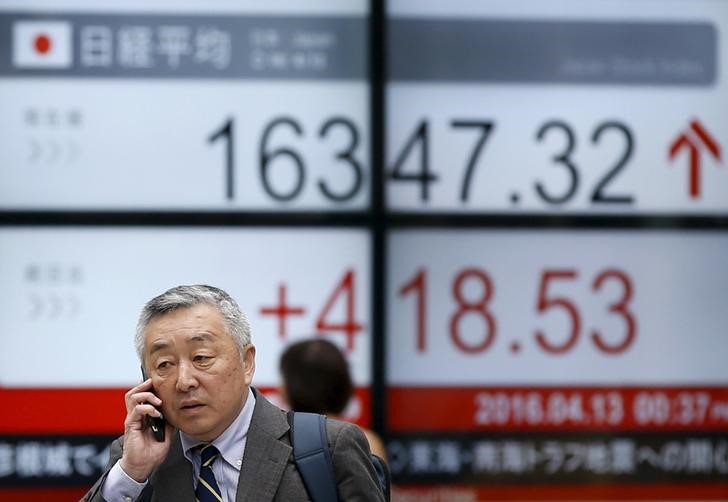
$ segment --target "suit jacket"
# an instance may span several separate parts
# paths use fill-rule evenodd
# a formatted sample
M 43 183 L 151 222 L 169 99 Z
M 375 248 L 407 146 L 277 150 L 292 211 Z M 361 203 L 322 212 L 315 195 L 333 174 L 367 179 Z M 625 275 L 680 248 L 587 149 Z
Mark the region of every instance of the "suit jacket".
M 257 390 L 253 389 L 256 401 L 247 438 L 237 489 L 236 502 L 309 501 L 303 481 L 294 463 L 286 413 L 269 402 Z M 378 482 L 376 473 L 369 457 L 369 448 L 366 438 L 356 425 L 329 419 L 326 424 L 340 501 L 384 501 Z M 179 434 L 175 431 L 168 457 L 149 475 L 149 483 L 138 500 L 157 502 L 195 502 L 192 478 L 192 466 L 183 454 Z M 109 470 L 122 456 L 123 436 L 112 443 L 110 459 L 105 473 L 81 500 L 91 502 L 102 502 L 101 487 Z

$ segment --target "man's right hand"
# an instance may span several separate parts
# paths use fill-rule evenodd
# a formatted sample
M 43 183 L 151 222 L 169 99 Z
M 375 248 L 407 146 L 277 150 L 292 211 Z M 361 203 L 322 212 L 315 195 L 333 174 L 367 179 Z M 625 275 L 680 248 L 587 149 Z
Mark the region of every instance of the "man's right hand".
M 151 379 L 148 379 L 130 390 L 125 395 L 125 400 L 127 412 L 125 423 L 123 455 L 120 461 L 120 465 L 124 472 L 137 482 L 145 482 L 155 467 L 161 463 L 166 457 L 170 448 L 173 429 L 169 424 L 165 424 L 165 442 L 160 442 L 155 439 L 151 430 L 145 427 L 144 419 L 146 415 L 160 418 L 161 414 L 155 407 L 161 407 L 162 402 L 152 391 Z

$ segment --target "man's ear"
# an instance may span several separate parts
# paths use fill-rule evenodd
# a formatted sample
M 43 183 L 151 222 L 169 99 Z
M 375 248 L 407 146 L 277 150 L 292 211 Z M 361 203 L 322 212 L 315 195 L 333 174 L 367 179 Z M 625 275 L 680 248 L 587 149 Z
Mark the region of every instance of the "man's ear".
M 253 344 L 249 344 L 246 348 L 245 352 L 243 356 L 243 366 L 246 384 L 250 385 L 255 372 L 255 359 L 256 349 Z

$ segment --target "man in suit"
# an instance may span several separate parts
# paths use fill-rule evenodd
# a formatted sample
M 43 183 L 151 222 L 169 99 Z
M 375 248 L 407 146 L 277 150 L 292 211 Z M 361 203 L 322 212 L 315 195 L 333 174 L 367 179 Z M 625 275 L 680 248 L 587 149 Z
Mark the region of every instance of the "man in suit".
M 126 414 L 124 435 L 113 443 L 108 469 L 82 500 L 112 502 L 141 500 L 182 502 L 305 501 L 308 497 L 302 479 L 294 463 L 286 413 L 268 402 L 251 384 L 255 369 L 255 348 L 251 342 L 249 323 L 233 299 L 219 288 L 198 285 L 175 287 L 149 301 L 142 310 L 135 339 L 137 354 L 150 377 L 125 394 Z M 367 440 L 357 426 L 328 419 L 327 430 L 339 497 L 343 501 L 384 501 L 369 455 Z M 147 423 L 147 417 L 162 417 L 166 419 L 164 441 L 157 441 Z

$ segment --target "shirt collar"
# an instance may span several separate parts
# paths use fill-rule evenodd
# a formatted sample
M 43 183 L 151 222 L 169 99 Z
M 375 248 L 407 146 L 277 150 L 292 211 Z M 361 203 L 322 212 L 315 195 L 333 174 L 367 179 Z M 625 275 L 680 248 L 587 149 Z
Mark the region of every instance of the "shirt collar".
M 248 394 L 246 398 L 244 406 L 236 418 L 224 432 L 211 442 L 220 452 L 221 457 L 228 463 L 239 470 L 242 462 L 244 448 L 254 409 L 256 400 L 252 391 L 248 387 Z M 180 437 L 185 458 L 194 464 L 192 449 L 203 443 L 180 431 Z

